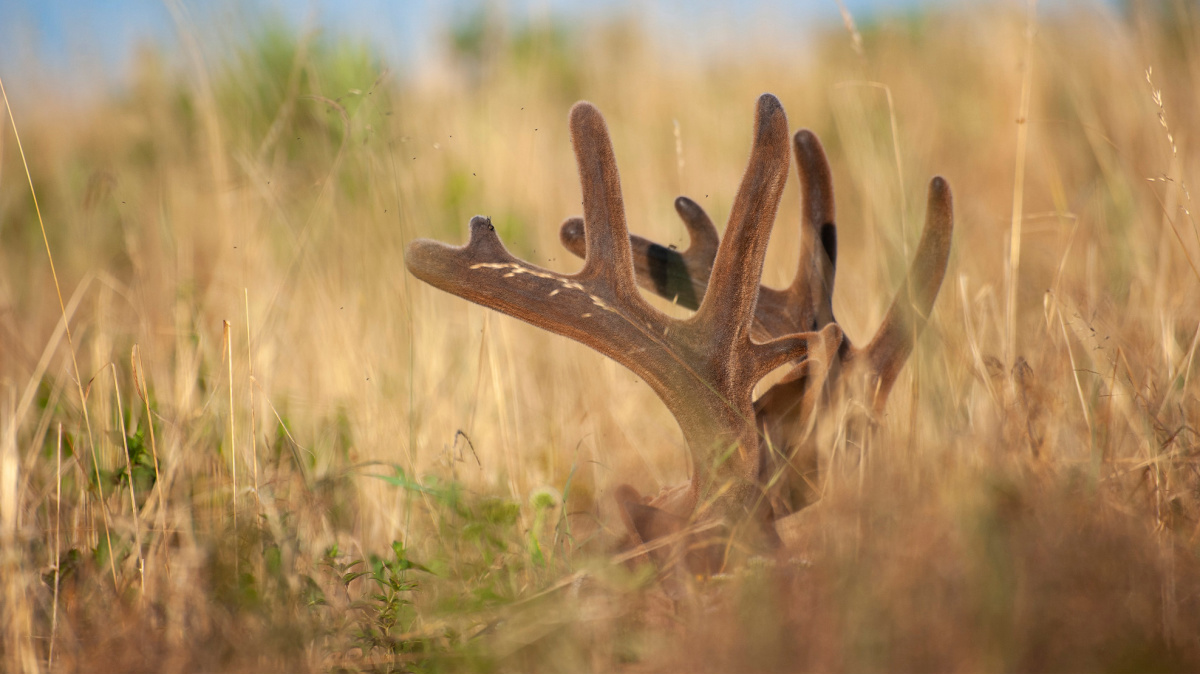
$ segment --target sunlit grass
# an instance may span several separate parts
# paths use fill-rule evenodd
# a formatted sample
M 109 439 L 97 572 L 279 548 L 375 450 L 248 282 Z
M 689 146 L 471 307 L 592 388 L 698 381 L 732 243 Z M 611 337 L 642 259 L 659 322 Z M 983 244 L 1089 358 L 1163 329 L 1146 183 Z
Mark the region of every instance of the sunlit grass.
M 390 69 L 364 47 L 263 22 L 220 40 L 193 28 L 182 59 L 144 53 L 129 88 L 86 106 L 8 89 L 46 229 L 45 244 L 10 124 L 0 135 L 0 612 L 5 670 L 749 670 L 1196 670 L 1200 662 L 1200 365 L 1200 234 L 1193 205 L 1198 65 L 1196 12 L 1165 5 L 1117 18 L 1086 9 L 1040 17 L 1029 49 L 1025 12 L 983 7 L 858 24 L 863 49 L 839 26 L 791 55 L 747 36 L 745 49 L 701 63 L 660 57 L 665 47 L 634 20 L 600 26 L 463 24 L 448 41 L 453 55 L 438 73 Z M 634 375 L 586 348 L 431 289 L 403 271 L 403 249 L 416 236 L 463 242 L 471 215 L 488 214 L 513 253 L 547 268 L 571 272 L 580 264 L 558 244 L 558 224 L 581 209 L 565 114 L 578 97 L 597 103 L 612 130 L 631 230 L 665 243 L 687 244 L 671 200 L 687 193 L 723 223 L 748 155 L 754 99 L 765 90 L 780 96 L 793 129 L 812 128 L 826 145 L 838 193 L 839 271 L 833 309 L 851 339 L 868 340 L 887 307 L 918 239 L 928 177 L 943 174 L 954 189 L 957 221 L 951 264 L 930 324 L 894 389 L 879 433 L 865 453 L 843 444 L 826 454 L 826 498 L 804 518 L 796 547 L 670 597 L 648 571 L 613 563 L 612 489 L 625 481 L 648 493 L 685 477 L 684 441 L 669 413 Z M 794 274 L 800 203 L 794 174 L 785 192 L 763 282 L 782 287 Z M 1012 321 L 1008 312 L 1014 192 L 1023 206 Z M 1022 83 L 1030 83 L 1023 184 L 1015 186 Z M 60 309 L 46 244 L 63 291 Z

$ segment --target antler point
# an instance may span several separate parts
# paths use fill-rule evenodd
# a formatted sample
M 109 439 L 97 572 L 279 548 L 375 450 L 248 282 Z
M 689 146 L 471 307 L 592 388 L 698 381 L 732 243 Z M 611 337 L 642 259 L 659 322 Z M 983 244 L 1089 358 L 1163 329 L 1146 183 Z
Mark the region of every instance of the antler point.
M 760 95 L 758 99 L 758 106 L 760 110 L 764 110 L 769 107 L 777 110 L 782 111 L 782 105 L 777 97 L 771 93 L 767 92 Z
M 569 123 L 572 129 L 578 125 L 598 121 L 603 122 L 603 117 L 598 108 L 591 103 L 585 100 L 581 100 L 573 105 L 569 114 Z

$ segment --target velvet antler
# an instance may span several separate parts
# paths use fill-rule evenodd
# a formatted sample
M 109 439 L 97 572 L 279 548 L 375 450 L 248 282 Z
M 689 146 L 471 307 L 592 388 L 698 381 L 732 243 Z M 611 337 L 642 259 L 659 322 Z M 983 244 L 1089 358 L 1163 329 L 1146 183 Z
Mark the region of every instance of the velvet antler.
M 779 366 L 805 358 L 811 340 L 840 342 L 840 330 L 834 325 L 824 332 L 781 335 L 768 340 L 750 339 L 767 241 L 788 171 L 787 121 L 777 98 L 764 94 L 758 102 L 751 158 L 731 212 L 725 238 L 717 248 L 696 315 L 684 320 L 674 319 L 653 308 L 639 295 L 634 276 L 634 249 L 647 260 L 636 239 L 632 246 L 626 224 L 617 168 L 607 129 L 599 112 L 590 103 L 577 103 L 570 113 L 570 125 L 583 193 L 585 258 L 583 269 L 575 275 L 562 275 L 516 259 L 502 246 L 488 218 L 473 217 L 469 243 L 459 248 L 427 240 L 412 242 L 406 262 L 413 275 L 443 290 L 584 343 L 629 368 L 648 383 L 675 416 L 685 436 L 691 456 L 691 481 L 664 506 L 677 516 L 688 518 L 699 506 L 712 506 L 711 515 L 732 518 L 752 512 L 761 501 L 762 458 L 751 390 L 762 377 Z M 698 213 L 697 230 L 708 219 L 685 204 L 684 213 Z
M 837 243 L 831 175 L 824 151 L 813 133 L 801 130 L 793 139 L 803 196 L 800 261 L 795 280 L 785 289 L 762 288 L 760 280 L 769 235 L 787 176 L 789 147 L 784 110 L 775 97 L 765 93 L 758 102 L 752 151 L 722 240 L 702 207 L 683 196 L 674 202 L 692 241 L 682 253 L 628 233 L 614 153 L 602 115 L 586 101 L 573 106 L 569 119 L 583 194 L 584 216 L 563 222 L 560 237 L 567 248 L 584 259 L 582 271 L 570 276 L 542 269 L 513 257 L 501 244 L 488 217 L 472 218 L 469 243 L 459 248 L 423 239 L 411 244 L 406 261 L 413 275 L 443 290 L 584 343 L 629 368 L 650 385 L 679 422 L 689 448 L 691 479 L 648 500 L 626 485 L 616 490 L 622 518 L 638 544 L 677 530 L 696 516 L 724 519 L 728 526 L 748 517 L 759 523 L 791 513 L 812 500 L 810 482 L 817 463 L 808 437 L 820 399 L 850 371 L 866 372 L 872 407 L 879 412 L 928 317 L 946 269 L 953 221 L 950 190 L 941 177 L 931 181 L 925 229 L 909 274 L 874 338 L 861 350 L 846 340 L 834 317 L 832 303 Z M 653 308 L 640 295 L 637 284 L 697 312 L 688 319 L 674 319 Z M 790 363 L 793 370 L 755 402 L 751 400 L 754 385 L 774 368 Z

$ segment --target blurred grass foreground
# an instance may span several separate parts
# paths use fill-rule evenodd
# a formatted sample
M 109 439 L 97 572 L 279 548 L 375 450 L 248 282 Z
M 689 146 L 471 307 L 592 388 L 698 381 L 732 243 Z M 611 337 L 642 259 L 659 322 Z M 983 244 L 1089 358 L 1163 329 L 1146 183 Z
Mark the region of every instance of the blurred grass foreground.
M 0 662 L 5 671 L 784 670 L 1200 670 L 1200 233 L 1193 196 L 1200 170 L 1200 13 L 1194 3 L 1164 1 L 1028 13 L 1023 5 L 973 5 L 822 28 L 802 47 L 780 41 L 774 25 L 709 59 L 671 53 L 640 20 L 492 22 L 485 13 L 455 24 L 429 72 L 390 71 L 368 47 L 274 22 L 249 22 L 236 34 L 181 29 L 180 54 L 140 53 L 129 85 L 83 105 L 6 79 L 14 120 L 0 132 Z M 675 195 L 688 194 L 724 223 L 748 153 L 754 98 L 765 90 L 781 97 L 793 129 L 812 128 L 825 143 L 838 191 L 841 261 L 834 308 L 848 335 L 862 339 L 878 325 L 918 238 L 928 177 L 946 175 L 956 195 L 955 251 L 930 324 L 898 381 L 874 444 L 831 448 L 823 500 L 806 521 L 805 546 L 665 595 L 652 570 L 614 563 L 612 489 L 626 481 L 647 492 L 684 479 L 685 445 L 674 421 L 645 384 L 591 350 L 418 284 L 402 267 L 405 244 L 419 235 L 462 243 L 470 216 L 487 213 L 514 254 L 557 271 L 578 267 L 557 241 L 558 224 L 580 208 L 565 114 L 578 98 L 597 103 L 611 127 L 632 231 L 685 247 L 687 233 L 671 209 Z M 800 195 L 791 175 L 763 280 L 780 287 L 794 274 Z

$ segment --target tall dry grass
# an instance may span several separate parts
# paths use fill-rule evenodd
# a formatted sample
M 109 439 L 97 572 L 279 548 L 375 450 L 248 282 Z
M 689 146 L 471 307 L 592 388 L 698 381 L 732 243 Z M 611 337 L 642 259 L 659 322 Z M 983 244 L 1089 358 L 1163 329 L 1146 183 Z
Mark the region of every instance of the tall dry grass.
M 779 25 L 705 61 L 671 52 L 637 19 L 599 25 L 463 23 L 449 41 L 447 66 L 425 74 L 390 70 L 361 46 L 264 22 L 234 32 L 194 25 L 181 9 L 179 54 L 143 53 L 129 87 L 87 106 L 9 87 L 15 118 L 0 135 L 0 612 L 5 670 L 381 670 L 402 669 L 663 670 L 1195 670 L 1200 664 L 1200 365 L 1200 231 L 1191 194 L 1197 162 L 1200 15 L 1187 3 L 1160 3 L 1113 12 L 1088 7 L 1035 16 L 1008 5 L 924 13 L 821 31 L 810 45 L 781 44 Z M 955 252 L 931 322 L 893 391 L 880 434 L 868 450 L 842 445 L 826 457 L 829 480 L 797 550 L 695 586 L 674 604 L 647 573 L 609 563 L 610 489 L 624 481 L 649 491 L 684 476 L 684 443 L 671 417 L 642 382 L 592 351 L 420 285 L 403 271 L 404 245 L 419 235 L 460 242 L 471 214 L 490 214 L 509 248 L 529 261 L 566 272 L 578 265 L 557 243 L 557 224 L 580 208 L 565 111 L 579 97 L 598 104 L 612 129 L 632 229 L 663 242 L 686 242 L 670 202 L 687 193 L 722 221 L 745 164 L 755 96 L 777 93 L 794 128 L 811 127 L 824 140 L 838 190 L 841 266 L 834 311 L 851 337 L 865 340 L 880 320 L 918 238 L 926 179 L 946 175 L 956 195 Z M 780 287 L 794 271 L 799 201 L 794 175 L 786 191 L 763 280 Z

